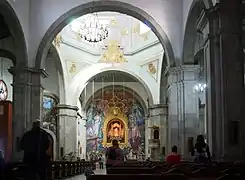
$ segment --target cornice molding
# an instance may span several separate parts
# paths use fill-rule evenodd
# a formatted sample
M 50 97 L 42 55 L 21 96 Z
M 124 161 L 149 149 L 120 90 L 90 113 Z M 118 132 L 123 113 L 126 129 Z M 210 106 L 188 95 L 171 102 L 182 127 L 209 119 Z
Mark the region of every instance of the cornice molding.
M 58 109 L 67 109 L 77 111 L 80 109 L 76 106 L 68 105 L 63 104 L 59 104 L 55 107 Z
M 48 77 L 48 73 L 44 70 L 46 69 L 41 69 L 26 67 L 22 68 L 12 67 L 7 70 L 13 75 L 18 75 L 20 73 L 28 73 L 35 74 L 39 74 L 44 78 Z
M 68 46 L 75 48 L 75 49 L 80 50 L 86 53 L 90 54 L 94 56 L 102 56 L 102 53 L 96 52 L 93 51 L 87 48 L 77 45 L 76 44 L 71 42 L 67 40 L 64 39 L 66 38 L 62 38 L 62 43 Z M 142 47 L 138 48 L 137 48 L 134 50 L 130 52 L 124 52 L 124 55 L 127 56 L 132 56 L 139 53 L 143 51 L 159 44 L 160 43 L 159 40 L 155 40 L 157 41 L 154 41 Z

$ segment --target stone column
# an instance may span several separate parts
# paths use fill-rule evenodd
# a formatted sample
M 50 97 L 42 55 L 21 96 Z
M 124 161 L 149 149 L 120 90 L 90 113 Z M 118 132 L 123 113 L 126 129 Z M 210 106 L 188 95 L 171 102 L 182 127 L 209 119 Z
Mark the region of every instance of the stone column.
M 206 42 L 204 46 L 205 53 L 206 69 L 207 91 L 207 106 L 208 128 L 208 141 L 211 147 L 214 158 L 219 159 L 234 160 L 244 158 L 244 129 L 245 125 L 244 118 L 244 65 L 242 45 L 242 19 L 241 8 L 243 7 L 240 1 L 236 0 L 232 1 L 224 0 L 214 7 L 206 11 L 206 16 L 208 20 L 204 27 L 204 32 L 206 32 Z
M 194 93 L 194 87 L 196 83 L 196 76 L 199 70 L 199 66 L 189 65 L 184 65 L 186 66 L 171 68 L 169 71 L 168 83 L 169 85 L 169 105 L 168 110 L 169 108 L 168 129 L 168 152 L 170 152 L 173 145 L 177 145 L 179 148 L 181 154 L 186 158 L 190 158 L 190 153 L 188 147 L 188 140 L 191 136 L 195 139 L 199 132 L 199 126 L 198 97 L 196 93 Z
M 32 125 L 32 121 L 36 119 L 41 117 L 41 112 L 42 96 L 43 88 L 40 83 L 41 81 L 41 77 L 46 77 L 47 75 L 44 70 L 29 68 L 12 68 L 9 70 L 13 75 L 13 118 L 12 122 L 13 122 L 12 126 L 13 134 L 13 145 L 12 160 L 17 161 L 22 159 L 22 154 L 20 150 L 19 143 L 21 138 L 26 131 L 31 129 Z
M 167 154 L 166 153 L 167 139 L 167 127 L 168 111 L 168 107 L 167 105 L 159 104 L 158 105 L 154 105 L 150 107 L 149 106 L 149 111 L 150 115 L 149 118 L 150 123 L 148 127 L 149 130 L 147 131 L 149 132 L 148 137 L 148 146 L 154 148 L 158 148 L 158 156 Z M 154 127 L 158 127 L 159 129 L 159 142 L 153 140 L 154 135 Z
M 59 153 L 59 159 L 61 159 L 63 155 L 64 156 L 71 154 L 75 156 L 78 152 L 77 151 L 78 148 L 77 147 L 78 142 L 77 139 L 77 123 L 78 125 L 77 119 L 77 115 L 78 107 L 74 106 L 66 105 L 58 105 L 57 108 L 58 112 L 57 117 L 58 115 L 58 129 Z M 61 152 L 61 149 L 63 149 L 63 152 Z

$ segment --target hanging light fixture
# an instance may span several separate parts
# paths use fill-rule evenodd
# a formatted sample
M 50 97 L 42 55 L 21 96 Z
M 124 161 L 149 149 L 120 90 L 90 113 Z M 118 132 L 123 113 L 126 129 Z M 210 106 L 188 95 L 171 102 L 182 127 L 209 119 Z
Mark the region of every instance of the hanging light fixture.
M 81 32 L 79 32 L 82 39 L 91 43 L 96 43 L 100 42 L 104 40 L 108 37 L 108 31 L 106 27 L 101 24 L 100 24 L 99 20 L 98 15 L 97 13 L 90 13 L 92 14 L 88 14 L 85 20 L 84 25 L 83 23 L 79 30 Z
M 199 83 L 194 86 L 194 91 L 199 93 L 203 93 L 205 90 L 207 86 L 205 83 Z

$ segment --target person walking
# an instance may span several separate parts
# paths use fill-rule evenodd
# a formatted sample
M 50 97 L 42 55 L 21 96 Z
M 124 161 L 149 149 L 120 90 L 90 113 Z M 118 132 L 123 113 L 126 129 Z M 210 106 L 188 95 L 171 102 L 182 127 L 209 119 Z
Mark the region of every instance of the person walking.
M 48 133 L 45 130 L 41 129 L 41 123 L 39 119 L 37 119 L 34 123 L 33 121 L 33 126 L 31 130 L 25 133 L 21 140 L 20 146 L 24 153 L 23 161 L 33 172 L 37 174 L 40 179 L 41 180 L 46 180 L 47 178 L 47 171 L 48 167 L 50 164 L 51 158 L 49 154 L 50 142 L 51 144 Z

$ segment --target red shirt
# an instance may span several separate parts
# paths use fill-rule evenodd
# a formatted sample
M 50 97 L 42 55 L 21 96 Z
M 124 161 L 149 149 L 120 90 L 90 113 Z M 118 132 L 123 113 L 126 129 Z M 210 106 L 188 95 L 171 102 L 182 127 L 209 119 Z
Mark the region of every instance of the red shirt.
M 169 155 L 168 155 L 166 159 L 166 162 L 170 164 L 176 164 L 180 162 L 181 158 L 182 157 L 178 154 L 173 153 Z

